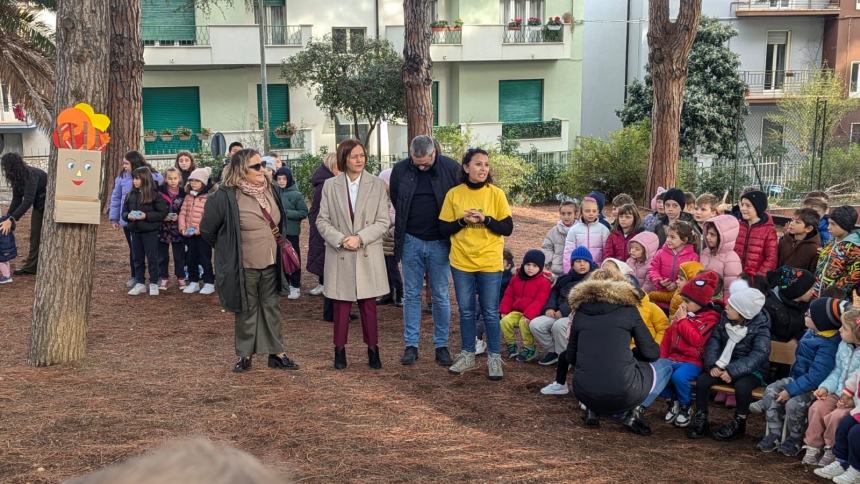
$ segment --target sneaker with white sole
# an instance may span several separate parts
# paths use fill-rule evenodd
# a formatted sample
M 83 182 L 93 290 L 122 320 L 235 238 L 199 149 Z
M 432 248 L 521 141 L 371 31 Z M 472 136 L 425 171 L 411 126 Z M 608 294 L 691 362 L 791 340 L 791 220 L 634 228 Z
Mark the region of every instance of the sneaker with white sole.
M 476 338 L 475 349 L 475 356 L 480 355 L 485 353 L 487 349 L 487 344 L 481 339 Z
M 191 294 L 196 293 L 200 291 L 200 287 L 198 282 L 190 282 L 182 292 L 186 294 Z
M 316 296 L 322 294 L 324 290 L 324 285 L 321 284 L 308 291 L 309 294 L 312 295 Z
M 843 473 L 831 479 L 835 484 L 856 484 L 860 483 L 860 470 L 856 469 L 853 467 L 849 466 L 849 468 Z
M 143 284 L 137 283 L 128 291 L 128 295 L 136 296 L 142 294 L 146 291 L 147 287 Z
M 159 279 L 158 284 L 158 289 L 161 290 L 167 290 L 169 285 L 169 279 L 165 278 L 163 279 Z
M 500 354 L 496 353 L 488 353 L 487 365 L 488 373 L 488 379 L 495 381 L 500 381 L 503 377 L 503 362 Z
M 454 363 L 449 368 L 449 372 L 455 374 L 461 374 L 476 368 L 475 361 L 475 353 L 461 351 Z
M 137 283 L 136 279 L 133 277 L 126 281 L 126 287 L 129 289 L 133 288 Z
M 159 294 L 159 286 L 156 284 L 150 284 L 149 287 L 149 295 L 152 296 L 158 296 Z
M 825 467 L 829 465 L 836 460 L 836 458 L 833 452 L 832 448 L 826 447 L 825 446 L 824 453 L 817 463 L 818 467 Z
M 813 471 L 815 475 L 828 479 L 832 479 L 846 472 L 846 470 L 837 460 L 827 466 L 820 468 L 816 469 Z
M 666 413 L 664 417 L 664 423 L 673 423 L 676 419 L 678 415 L 680 408 L 680 403 L 676 400 L 667 403 L 667 409 Z
M 678 413 L 674 421 L 675 426 L 681 428 L 685 428 L 691 424 L 692 420 L 692 413 L 690 405 L 681 405 L 679 409 Z
M 544 387 L 539 392 L 544 395 L 566 395 L 569 393 L 569 389 L 566 385 L 553 381 L 553 382 Z
M 294 300 L 299 298 L 301 294 L 300 289 L 301 288 L 294 287 L 290 287 L 289 292 L 288 299 Z
M 214 293 L 215 291 L 215 285 L 210 283 L 205 283 L 199 292 L 202 295 L 210 295 Z
M 813 466 L 818 466 L 818 456 L 820 449 L 814 447 L 808 446 L 804 446 L 805 450 L 805 453 L 801 463 L 804 465 Z
M 11 276 L 9 277 L 0 276 L 0 284 L 8 284 L 13 282 L 13 280 Z

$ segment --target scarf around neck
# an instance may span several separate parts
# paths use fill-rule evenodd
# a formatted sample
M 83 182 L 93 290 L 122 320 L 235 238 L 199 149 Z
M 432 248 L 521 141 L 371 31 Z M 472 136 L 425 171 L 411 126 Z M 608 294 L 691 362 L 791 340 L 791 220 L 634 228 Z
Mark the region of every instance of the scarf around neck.
M 735 347 L 748 333 L 748 326 L 744 325 L 734 325 L 726 322 L 725 327 L 728 337 L 727 343 L 715 365 L 723 370 L 730 363 L 732 354 Z
M 266 193 L 268 186 L 265 182 L 259 185 L 252 184 L 244 180 L 243 180 L 238 183 L 238 187 L 241 192 L 256 199 L 263 209 L 270 212 L 270 205 Z

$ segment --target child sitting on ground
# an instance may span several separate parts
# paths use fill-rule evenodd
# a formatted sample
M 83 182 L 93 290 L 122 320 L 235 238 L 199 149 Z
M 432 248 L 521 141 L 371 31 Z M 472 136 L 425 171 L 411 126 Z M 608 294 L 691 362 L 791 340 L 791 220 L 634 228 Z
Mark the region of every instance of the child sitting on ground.
M 848 205 L 834 208 L 830 216 L 829 225 L 832 238 L 829 244 L 821 251 L 816 270 L 817 283 L 816 292 L 819 296 L 826 296 L 849 300 L 851 291 L 860 281 L 860 231 L 854 229 L 858 217 L 855 209 Z
M 693 279 L 698 274 L 704 270 L 704 266 L 699 261 L 689 261 L 680 264 L 676 281 L 677 288 L 673 295 L 671 300 L 668 314 L 674 316 L 677 312 L 683 300 L 681 290 L 686 282 Z
M 558 223 L 550 229 L 544 238 L 542 248 L 546 261 L 546 268 L 552 272 L 555 276 L 562 276 L 565 272 L 563 261 L 566 237 L 570 229 L 573 225 L 577 217 L 578 207 L 575 201 L 569 200 L 565 200 L 559 207 L 559 213 L 560 219 Z
M 717 208 L 719 204 L 719 199 L 714 195 L 710 193 L 704 193 L 695 200 L 695 208 L 693 215 L 695 223 L 694 227 L 703 239 L 704 238 L 705 232 L 705 223 L 709 220 L 719 215 Z
M 604 258 L 626 259 L 628 254 L 628 244 L 631 239 L 641 231 L 641 221 L 639 212 L 635 205 L 631 204 L 626 204 L 616 209 L 617 214 L 614 221 L 612 230 L 606 241 L 603 254 Z
M 668 408 L 664 419 L 666 423 L 673 423 L 679 427 L 687 427 L 691 421 L 692 381 L 698 377 L 702 368 L 702 357 L 705 346 L 715 325 L 719 322 L 722 306 L 713 301 L 718 282 L 718 275 L 711 271 L 705 271 L 695 276 L 681 288 L 683 302 L 664 336 L 661 344 L 660 357 L 669 361 L 672 369 L 671 380 L 661 394 L 668 401 Z
M 628 257 L 626 261 L 629 266 L 633 269 L 633 273 L 638 282 L 641 289 L 647 293 L 653 291 L 654 287 L 648 277 L 648 272 L 654 256 L 659 248 L 659 241 L 657 236 L 653 232 L 643 231 L 633 237 L 628 243 Z
M 840 318 L 829 309 L 832 300 L 826 298 L 813 301 L 805 323 L 808 330 L 799 342 L 795 354 L 795 362 L 788 377 L 776 381 L 767 386 L 762 400 L 751 405 L 749 409 L 755 413 L 766 413 L 767 431 L 765 437 L 758 442 L 757 448 L 763 452 L 771 452 L 775 450 L 786 456 L 795 456 L 800 452 L 807 420 L 807 411 L 814 399 L 813 393 L 831 372 L 835 365 L 835 357 L 840 340 L 839 331 L 841 324 Z M 787 421 L 788 437 L 780 444 L 784 425 Z
M 768 204 L 767 195 L 761 191 L 753 190 L 742 195 L 739 205 L 741 217 L 738 235 L 735 246 L 735 251 L 740 258 L 745 273 L 753 276 L 757 274 L 764 274 L 776 268 L 778 255 L 777 250 L 777 238 L 774 224 L 771 216 L 766 212 Z
M 709 414 L 708 410 L 711 385 L 726 384 L 734 387 L 737 404 L 736 412 L 731 421 L 713 432 L 712 437 L 717 440 L 733 440 L 745 435 L 747 417 L 752 397 L 752 391 L 763 383 L 763 375 L 768 371 L 768 358 L 770 353 L 769 318 L 762 310 L 766 297 L 756 289 L 750 288 L 746 281 L 739 279 L 731 287 L 727 306 L 706 345 L 703 360 L 705 371 L 697 377 L 696 412 L 687 437 L 697 439 L 709 434 Z
M 611 230 L 600 221 L 602 207 L 599 198 L 595 198 L 593 193 L 584 198 L 581 205 L 581 218 L 569 229 L 565 242 L 563 268 L 566 273 L 570 268 L 570 253 L 579 246 L 585 246 L 591 253 L 595 262 L 599 264 L 603 259 L 604 246 Z
M 829 230 L 829 197 L 823 192 L 810 192 L 802 202 L 802 208 L 809 208 L 814 210 L 819 216 L 819 223 L 817 227 L 822 247 L 830 242 L 832 236 Z
M 819 216 L 815 211 L 809 208 L 802 208 L 795 211 L 791 220 L 786 226 L 784 235 L 778 243 L 778 266 L 788 266 L 794 268 L 807 270 L 811 272 L 815 272 L 817 264 L 821 242 L 817 229 L 819 222 Z
M 841 321 L 840 333 L 841 339 L 836 352 L 835 366 L 828 376 L 822 381 L 814 393 L 814 400 L 808 410 L 808 424 L 804 439 L 806 451 L 802 462 L 807 465 L 828 466 L 836 459 L 833 453 L 836 431 L 841 419 L 848 415 L 851 406 L 846 404 L 848 400 L 841 401 L 840 397 L 849 377 L 860 371 L 860 308 L 850 308 L 847 301 L 839 301 L 826 298 L 824 304 L 829 318 L 838 317 Z M 832 301 L 837 301 L 835 307 Z
M 531 249 L 525 254 L 522 260 L 522 264 L 516 274 L 511 280 L 500 303 L 499 312 L 502 316 L 500 323 L 503 339 L 506 345 L 509 358 L 515 358 L 521 362 L 528 362 L 536 358 L 535 341 L 529 329 L 529 322 L 540 315 L 550 293 L 552 274 L 543 270 L 545 261 L 543 252 L 537 249 Z M 515 333 L 515 329 L 519 329 L 523 347 L 518 351 Z
M 713 271 L 720 275 L 723 280 L 724 287 L 728 287 L 743 274 L 743 268 L 739 257 L 734 249 L 739 229 L 738 219 L 730 215 L 719 215 L 706 221 L 704 225 L 705 232 L 705 239 L 700 260 L 705 269 Z M 723 294 L 723 300 L 731 294 Z
M 678 220 L 668 227 L 666 242 L 657 252 L 651 262 L 648 274 L 649 279 L 654 288 L 649 294 L 651 301 L 668 311 L 674 292 L 678 289 L 677 282 L 679 266 L 683 262 L 700 260 L 695 248 L 699 245 L 698 237 L 689 223 Z
M 0 231 L 0 284 L 7 284 L 12 282 L 11 266 L 10 261 L 17 257 L 17 249 L 13 230 L 9 230 L 6 234 Z M 0 224 L 6 220 L 10 218 L 8 215 L 0 217 Z M 14 228 L 14 220 L 13 225 Z

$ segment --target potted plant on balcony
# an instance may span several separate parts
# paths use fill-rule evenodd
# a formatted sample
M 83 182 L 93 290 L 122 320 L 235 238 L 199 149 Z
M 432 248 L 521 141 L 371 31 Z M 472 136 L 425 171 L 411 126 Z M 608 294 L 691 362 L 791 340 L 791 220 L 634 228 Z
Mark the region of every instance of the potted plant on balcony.
M 458 31 L 462 30 L 462 27 L 464 23 L 463 20 L 459 18 L 455 20 L 451 26 L 449 26 L 449 30 Z
M 297 129 L 295 125 L 289 122 L 286 122 L 275 128 L 274 133 L 275 137 L 280 139 L 289 138 L 296 134 Z
M 201 128 L 199 134 L 198 132 L 197 136 L 200 141 L 205 141 L 209 139 L 211 134 L 211 130 L 208 128 Z
M 193 133 L 191 129 L 184 127 L 177 127 L 175 135 L 182 141 L 186 141 L 190 140 Z
M 547 29 L 553 31 L 561 30 L 563 25 L 562 21 L 560 17 L 556 16 L 557 17 L 550 17 L 546 25 Z
M 449 23 L 445 20 L 435 20 L 430 23 L 431 30 L 435 32 L 438 32 L 447 30 L 448 24 Z
M 538 26 L 542 25 L 541 19 L 537 17 L 529 17 L 527 21 L 527 25 L 530 26 Z
M 154 130 L 149 129 L 151 130 L 145 130 L 144 133 L 143 138 L 144 136 L 144 141 L 149 142 L 153 142 L 156 140 L 157 136 L 157 132 Z
M 569 12 L 565 12 L 562 17 L 564 25 L 565 24 L 572 24 L 573 20 L 572 14 Z
M 508 30 L 512 30 L 519 31 L 521 28 L 523 22 L 522 18 L 517 17 L 517 18 L 512 19 L 507 25 Z
M 172 141 L 173 137 L 173 132 L 169 129 L 162 129 L 160 133 L 160 137 L 163 142 L 168 142 Z

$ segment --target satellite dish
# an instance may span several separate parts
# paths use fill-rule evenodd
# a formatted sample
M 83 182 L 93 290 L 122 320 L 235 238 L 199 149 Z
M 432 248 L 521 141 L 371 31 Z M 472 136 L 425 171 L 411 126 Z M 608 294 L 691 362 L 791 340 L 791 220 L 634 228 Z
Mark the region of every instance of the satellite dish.
M 214 134 L 210 142 L 210 146 L 211 152 L 213 157 L 220 157 L 226 154 L 227 147 L 225 138 L 222 133 L 219 132 Z

